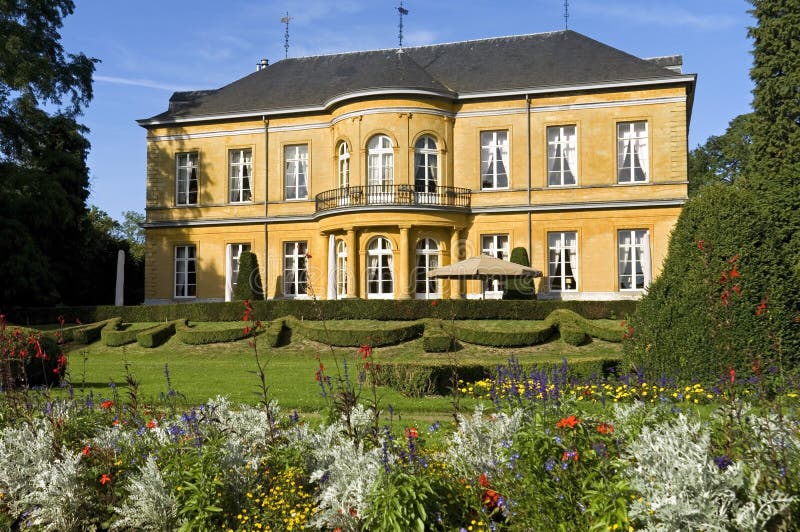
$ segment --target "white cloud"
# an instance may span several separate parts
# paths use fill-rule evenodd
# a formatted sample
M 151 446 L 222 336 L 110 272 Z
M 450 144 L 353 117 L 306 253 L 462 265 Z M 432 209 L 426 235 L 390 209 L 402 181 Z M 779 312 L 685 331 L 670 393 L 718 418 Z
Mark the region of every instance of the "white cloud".
M 438 36 L 436 32 L 429 30 L 417 30 L 404 33 L 404 43 L 408 46 L 421 46 L 438 43 Z
M 125 78 L 112 76 L 97 75 L 92 78 L 96 81 L 104 82 L 114 84 L 128 85 L 170 91 L 183 91 L 192 90 L 192 89 L 165 83 L 158 82 L 146 79 Z
M 632 6 L 604 2 L 600 4 L 576 4 L 573 8 L 574 12 L 582 14 L 603 16 L 618 21 L 631 21 L 642 24 L 652 24 L 669 27 L 690 27 L 702 30 L 709 30 L 727 28 L 737 25 L 738 22 L 735 17 L 726 14 L 693 12 L 679 7 L 655 6 L 645 6 L 631 7 Z

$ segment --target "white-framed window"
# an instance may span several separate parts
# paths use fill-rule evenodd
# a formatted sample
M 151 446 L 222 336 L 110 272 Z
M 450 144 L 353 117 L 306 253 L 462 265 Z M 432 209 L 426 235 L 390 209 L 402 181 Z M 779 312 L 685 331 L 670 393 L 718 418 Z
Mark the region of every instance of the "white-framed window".
M 427 276 L 429 271 L 439 267 L 439 251 L 438 246 L 435 240 L 428 238 L 419 240 L 417 244 L 416 249 L 415 290 L 416 298 L 421 299 L 439 299 L 441 296 L 439 289 L 439 283 L 436 279 L 432 279 Z
M 284 243 L 283 294 L 287 297 L 293 297 L 302 296 L 307 294 L 307 241 L 291 241 Z
M 368 186 L 382 186 L 393 185 L 394 181 L 393 172 L 393 156 L 394 154 L 391 139 L 385 135 L 375 135 L 368 141 Z
M 384 237 L 375 237 L 368 243 L 367 256 L 367 290 L 368 298 L 375 299 L 392 299 L 394 294 L 393 279 L 393 258 L 391 242 Z
M 508 172 L 509 170 L 509 134 L 507 130 L 499 130 L 495 131 L 483 131 L 480 133 L 481 153 L 481 189 L 503 189 L 508 188 L 509 184 Z
M 349 187 L 350 167 L 350 152 L 348 144 L 345 142 L 340 142 L 338 149 L 338 176 L 339 188 L 345 188 Z
M 341 298 L 347 296 L 347 286 L 348 281 L 347 277 L 347 259 L 348 253 L 347 246 L 344 240 L 338 240 L 336 244 L 336 288 L 337 298 Z
M 429 135 L 425 135 L 418 139 L 415 145 L 414 171 L 415 187 L 415 192 L 420 193 L 436 193 L 438 182 L 438 151 L 435 139 Z
M 196 205 L 198 202 L 198 152 L 176 153 L 176 205 Z
M 577 291 L 578 255 L 577 232 L 548 232 L 548 274 L 550 291 Z
M 249 252 L 251 248 L 250 244 L 242 243 L 227 244 L 226 261 L 226 282 L 225 301 L 231 301 L 233 292 L 237 284 L 240 265 L 240 260 L 242 252 Z
M 481 253 L 487 255 L 504 260 L 509 260 L 510 256 L 509 238 L 508 234 L 490 234 L 488 235 L 481 235 Z M 484 293 L 489 295 L 489 297 L 496 297 L 505 290 L 505 281 L 499 278 L 488 278 L 484 280 Z
M 578 160 L 576 126 L 555 126 L 547 127 L 547 135 L 548 149 L 547 153 L 548 181 L 548 186 L 568 186 L 577 184 L 577 170 Z
M 645 229 L 626 229 L 618 231 L 618 255 L 619 289 L 623 291 L 643 290 L 649 285 L 651 278 L 651 263 L 650 252 L 649 231 Z
M 647 121 L 635 121 L 617 123 L 618 183 L 640 183 L 648 181 L 649 158 L 648 125 Z
M 192 298 L 196 297 L 196 289 L 197 285 L 196 276 L 196 247 L 193 245 L 180 245 L 174 247 L 174 298 Z
M 284 167 L 285 199 L 289 200 L 296 199 L 306 199 L 308 195 L 308 144 L 301 144 L 299 145 L 290 145 L 284 146 Z
M 252 149 L 235 149 L 229 151 L 229 186 L 230 194 L 229 199 L 231 203 L 239 203 L 252 201 Z

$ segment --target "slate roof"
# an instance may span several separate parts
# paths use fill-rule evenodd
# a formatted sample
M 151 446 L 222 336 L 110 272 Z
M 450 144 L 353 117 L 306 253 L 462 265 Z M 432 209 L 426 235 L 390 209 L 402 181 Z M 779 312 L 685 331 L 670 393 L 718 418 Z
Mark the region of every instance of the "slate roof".
M 219 89 L 176 93 L 170 98 L 170 110 L 139 122 L 143 125 L 212 117 L 222 115 L 273 114 L 284 112 L 321 110 L 332 101 L 344 96 L 379 91 L 423 91 L 447 98 L 456 99 L 494 93 L 602 84 L 628 83 L 662 78 L 665 82 L 686 80 L 686 76 L 653 62 L 633 56 L 573 31 L 565 31 L 486 39 L 407 48 L 367 51 L 283 59 Z

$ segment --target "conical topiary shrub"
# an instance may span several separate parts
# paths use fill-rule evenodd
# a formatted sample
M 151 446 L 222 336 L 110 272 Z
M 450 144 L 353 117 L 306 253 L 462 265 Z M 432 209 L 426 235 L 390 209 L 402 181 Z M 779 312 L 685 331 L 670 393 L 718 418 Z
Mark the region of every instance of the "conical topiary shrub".
M 264 292 L 261 281 L 257 258 L 255 254 L 251 252 L 242 252 L 239 261 L 239 271 L 236 284 L 234 288 L 232 296 L 234 300 L 252 300 L 263 299 Z
M 520 278 L 522 279 L 508 279 L 506 285 L 507 289 L 504 295 L 504 299 L 533 299 L 535 296 L 535 291 L 532 279 Z M 517 264 L 528 267 L 530 266 L 527 250 L 523 247 L 516 247 L 511 251 L 510 261 Z

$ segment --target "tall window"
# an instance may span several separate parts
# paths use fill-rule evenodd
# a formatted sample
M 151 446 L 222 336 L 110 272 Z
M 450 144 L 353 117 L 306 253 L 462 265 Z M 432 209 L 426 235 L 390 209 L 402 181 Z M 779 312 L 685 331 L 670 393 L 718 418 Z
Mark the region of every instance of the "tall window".
M 393 259 L 391 245 L 390 241 L 383 237 L 377 237 L 370 241 L 368 245 L 367 256 L 367 286 L 368 298 L 381 299 L 389 299 L 393 297 Z
M 419 193 L 435 193 L 437 185 L 438 161 L 438 152 L 436 142 L 431 136 L 425 135 L 418 140 L 415 145 L 415 168 L 414 172 L 415 180 L 415 191 Z
M 198 181 L 197 170 L 198 152 L 188 152 L 176 154 L 176 205 L 196 205 L 198 200 Z
M 548 150 L 548 186 L 564 186 L 576 184 L 577 166 L 577 147 L 576 126 L 556 126 L 547 128 Z
M 307 294 L 307 242 L 303 241 L 284 242 L 284 264 L 283 273 L 284 295 L 288 297 L 294 297 Z
M 337 298 L 341 298 L 347 296 L 347 246 L 344 240 L 339 240 L 336 245 L 336 288 Z
M 508 234 L 494 234 L 490 235 L 481 235 L 481 252 L 486 255 L 505 260 L 509 260 L 510 255 L 509 238 Z M 498 278 L 487 278 L 484 282 L 484 292 L 493 293 L 502 293 L 505 288 L 505 284 L 503 280 Z
M 284 177 L 285 187 L 285 199 L 306 199 L 308 194 L 307 187 L 308 159 L 308 145 L 303 144 L 301 145 L 288 145 L 284 147 L 284 155 L 285 173 Z
M 480 133 L 481 151 L 481 189 L 499 189 L 508 188 L 509 149 L 508 136 L 508 130 L 501 130 L 499 131 L 484 131 Z
M 174 298 L 191 298 L 196 297 L 196 249 L 194 245 L 182 245 L 175 246 L 174 267 Z
M 648 142 L 648 126 L 646 121 L 637 121 L 635 122 L 622 122 L 617 125 L 617 133 L 618 179 L 618 183 L 627 183 L 646 182 L 648 178 L 649 159 Z
M 392 185 L 394 181 L 393 172 L 393 150 L 392 143 L 389 137 L 384 135 L 376 135 L 369 140 L 368 147 L 368 185 L 372 186 L 377 185 Z
M 229 244 L 227 247 L 227 277 L 225 297 L 225 301 L 230 301 L 235 287 L 237 285 L 240 266 L 240 260 L 242 252 L 249 252 L 251 248 L 249 244 Z M 249 282 L 249 280 L 244 280 L 245 282 Z
M 619 290 L 642 290 L 650 283 L 651 273 L 649 234 L 648 230 L 625 230 L 618 231 L 619 261 Z
M 549 283 L 551 291 L 577 291 L 578 258 L 577 251 L 577 232 L 550 232 L 548 236 L 548 243 Z
M 429 271 L 439 267 L 439 251 L 436 242 L 432 239 L 425 238 L 419 241 L 416 247 L 415 289 L 415 291 L 418 299 L 436 299 L 440 297 L 437 280 L 428 278 L 427 275 Z
M 349 186 L 350 168 L 350 154 L 348 144 L 345 142 L 340 142 L 338 150 L 338 179 L 340 188 L 345 188 Z
M 251 178 L 252 176 L 252 151 L 248 149 L 229 150 L 230 200 L 233 203 L 248 202 L 252 200 Z

